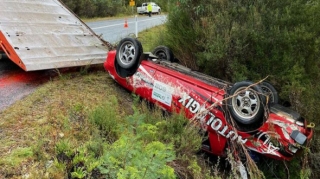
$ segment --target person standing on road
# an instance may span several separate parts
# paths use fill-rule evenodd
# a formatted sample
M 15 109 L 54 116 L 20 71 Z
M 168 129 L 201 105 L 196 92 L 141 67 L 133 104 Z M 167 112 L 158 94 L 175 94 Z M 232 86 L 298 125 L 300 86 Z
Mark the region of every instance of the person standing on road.
M 152 10 L 152 6 L 150 2 L 147 6 L 148 14 L 149 12 L 149 17 L 151 17 Z

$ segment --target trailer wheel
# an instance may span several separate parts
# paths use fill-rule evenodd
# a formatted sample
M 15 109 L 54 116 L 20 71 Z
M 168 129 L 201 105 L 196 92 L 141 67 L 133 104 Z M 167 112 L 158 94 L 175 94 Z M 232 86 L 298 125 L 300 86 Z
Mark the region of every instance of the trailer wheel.
M 133 67 L 137 66 L 137 63 L 139 63 L 139 60 L 143 50 L 142 47 L 141 43 L 137 40 L 133 38 L 129 37 L 125 37 L 127 38 L 122 39 L 117 47 L 116 58 L 116 60 L 119 66 L 125 69 L 130 69 Z
M 263 92 L 260 86 L 256 85 L 249 87 L 249 86 L 253 84 L 252 82 L 248 81 L 243 81 L 234 84 L 229 92 L 230 98 L 227 99 L 227 103 L 229 111 L 230 111 L 231 115 L 236 122 L 241 125 L 253 125 L 262 124 L 264 115 L 264 107 L 266 103 L 265 96 L 264 98 Z
M 152 52 L 152 54 L 156 55 L 159 59 L 159 60 L 166 61 L 175 62 L 175 59 L 173 53 L 170 48 L 169 48 L 166 46 L 157 46 Z

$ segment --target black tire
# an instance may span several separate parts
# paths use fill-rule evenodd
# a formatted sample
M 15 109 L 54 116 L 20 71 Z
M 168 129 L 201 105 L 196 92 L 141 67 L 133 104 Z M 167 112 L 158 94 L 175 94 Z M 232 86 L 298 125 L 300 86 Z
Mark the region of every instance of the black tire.
M 118 65 L 124 69 L 130 69 L 133 67 L 137 66 L 137 63 L 139 63 L 140 57 L 143 51 L 141 43 L 137 40 L 133 38 L 129 37 L 125 37 L 127 38 L 122 39 L 118 45 L 117 47 L 116 58 Z
M 262 82 L 260 85 L 261 89 L 262 87 L 263 92 L 266 96 L 268 103 L 273 103 L 278 104 L 279 100 L 278 92 L 276 90 L 270 83 L 266 82 Z
M 158 15 L 162 14 L 161 13 L 161 10 L 158 10 Z
M 152 52 L 152 54 L 153 54 L 159 58 L 159 60 L 174 62 L 175 60 L 173 53 L 170 48 L 169 48 L 165 46 L 159 46 L 155 48 Z
M 257 85 L 252 86 L 249 88 L 247 87 L 253 84 L 253 83 L 249 81 L 243 81 L 241 82 L 235 83 L 230 90 L 229 94 L 230 98 L 228 98 L 227 102 L 228 108 L 233 119 L 240 125 L 259 125 L 263 123 L 264 109 L 266 102 L 262 89 Z

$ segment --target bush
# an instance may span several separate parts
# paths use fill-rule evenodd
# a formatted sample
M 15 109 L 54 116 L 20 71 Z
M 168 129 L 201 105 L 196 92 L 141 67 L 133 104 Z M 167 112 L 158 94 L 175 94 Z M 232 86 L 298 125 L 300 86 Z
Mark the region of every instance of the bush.
M 174 159 L 174 153 L 172 149 L 172 146 L 163 144 L 162 142 L 154 141 L 149 143 L 145 143 L 142 138 L 138 135 L 132 134 L 128 136 L 123 136 L 109 147 L 107 153 L 102 157 L 103 163 L 100 169 L 101 173 L 105 174 L 107 178 L 175 178 L 174 170 L 166 164 Z
M 166 39 L 163 41 L 171 48 L 182 63 L 192 68 L 222 79 L 233 82 L 247 80 L 257 81 L 266 77 L 276 88 L 279 92 L 281 101 L 289 101 L 292 107 L 312 122 L 319 123 L 320 114 L 316 107 L 320 106 L 319 93 L 320 85 L 317 81 L 320 76 L 319 68 L 320 44 L 319 36 L 320 32 L 320 22 L 316 19 L 320 19 L 320 3 L 316 1 L 291 0 L 273 1 L 219 0 L 210 1 L 206 0 L 178 0 L 179 5 L 171 9 L 168 18 Z M 319 151 L 317 146 L 311 145 L 311 151 Z M 298 166 L 291 166 L 290 172 L 296 170 Z

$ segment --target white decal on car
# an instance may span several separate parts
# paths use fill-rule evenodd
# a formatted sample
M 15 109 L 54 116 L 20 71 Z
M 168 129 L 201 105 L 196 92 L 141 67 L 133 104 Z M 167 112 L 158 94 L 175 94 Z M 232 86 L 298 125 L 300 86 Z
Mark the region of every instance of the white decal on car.
M 210 126 L 210 127 L 221 135 L 227 138 L 230 138 L 231 141 L 238 139 L 238 142 L 245 144 L 247 140 L 248 139 L 243 139 L 242 136 L 238 135 L 235 131 L 231 130 L 230 131 L 230 127 L 222 122 L 221 119 L 218 118 L 213 115 L 207 122 L 207 125 Z
M 172 98 L 172 96 L 171 91 L 172 91 L 171 87 L 159 81 L 156 81 L 155 79 L 153 86 L 152 94 L 152 98 L 156 100 L 169 106 L 171 106 Z

